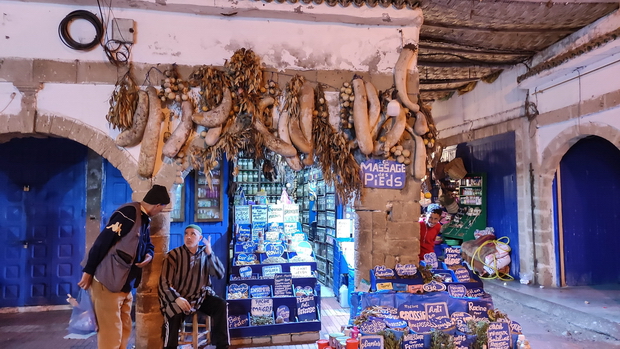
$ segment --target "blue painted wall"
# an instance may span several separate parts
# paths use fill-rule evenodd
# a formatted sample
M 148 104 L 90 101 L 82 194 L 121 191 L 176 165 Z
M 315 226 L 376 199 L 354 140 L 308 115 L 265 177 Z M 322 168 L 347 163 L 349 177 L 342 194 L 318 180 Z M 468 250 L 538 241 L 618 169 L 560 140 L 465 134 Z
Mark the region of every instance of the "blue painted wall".
M 620 243 L 619 229 L 620 225 L 620 150 L 610 142 L 600 137 L 589 137 L 579 141 L 569 149 L 560 162 L 560 176 L 564 245 L 564 263 L 567 286 L 594 285 L 620 282 L 620 274 L 617 267 L 617 250 Z
M 487 226 L 494 227 L 497 238 L 505 236 L 510 239 L 510 245 L 512 249 L 510 274 L 517 277 L 519 273 L 518 228 L 518 211 L 517 202 L 515 137 L 514 132 L 507 133 L 460 144 L 457 147 L 456 156 L 462 158 L 467 171 L 471 173 L 476 172 L 483 172 L 487 174 Z

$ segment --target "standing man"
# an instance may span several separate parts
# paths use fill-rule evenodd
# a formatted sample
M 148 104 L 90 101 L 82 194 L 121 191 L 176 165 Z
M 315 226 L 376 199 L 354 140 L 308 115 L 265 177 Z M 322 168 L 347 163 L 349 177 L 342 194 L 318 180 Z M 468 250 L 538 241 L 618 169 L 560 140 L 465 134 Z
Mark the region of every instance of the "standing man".
M 427 213 L 425 219 L 419 222 L 420 226 L 420 248 L 419 261 L 424 261 L 424 254 L 435 252 L 434 247 L 436 238 L 440 231 L 441 227 L 439 223 L 442 213 L 442 209 L 438 208 L 432 208 L 428 207 L 430 208 Z
M 178 333 L 183 321 L 184 317 L 198 311 L 211 317 L 212 340 L 217 349 L 229 349 L 227 305 L 225 300 L 217 296 L 211 288 L 211 276 L 215 276 L 219 279 L 223 278 L 225 271 L 224 267 L 218 257 L 213 255 L 211 246 L 210 237 L 203 240 L 202 230 L 199 226 L 192 224 L 186 227 L 184 231 L 184 245 L 169 251 L 164 260 L 158 290 L 161 310 L 164 316 L 163 336 L 164 348 L 169 349 L 176 349 L 178 345 Z M 198 246 L 201 240 L 205 242 L 205 246 Z
M 130 313 L 133 298 L 130 290 L 139 284 L 142 276 L 142 268 L 151 262 L 154 254 L 154 247 L 151 242 L 149 228 L 150 218 L 160 213 L 170 202 L 168 191 L 164 186 L 154 184 L 141 202 L 132 202 L 119 207 L 112 215 L 108 223 L 98 236 L 89 253 L 82 277 L 77 285 L 84 289 L 91 289 L 91 295 L 98 326 L 97 337 L 98 349 L 126 349 L 131 334 L 132 324 Z

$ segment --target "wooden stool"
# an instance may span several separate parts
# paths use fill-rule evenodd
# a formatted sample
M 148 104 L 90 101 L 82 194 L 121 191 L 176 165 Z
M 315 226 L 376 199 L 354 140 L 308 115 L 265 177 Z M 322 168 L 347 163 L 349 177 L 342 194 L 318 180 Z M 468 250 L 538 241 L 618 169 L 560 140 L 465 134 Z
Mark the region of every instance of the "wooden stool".
M 189 317 L 186 317 L 182 325 L 180 330 L 178 344 L 179 346 L 187 344 L 191 344 L 193 349 L 197 349 L 206 346 L 210 341 L 210 317 L 205 315 L 205 323 L 203 324 L 198 322 L 198 315 L 199 314 L 195 313 L 191 316 L 192 320 L 191 324 L 188 321 Z

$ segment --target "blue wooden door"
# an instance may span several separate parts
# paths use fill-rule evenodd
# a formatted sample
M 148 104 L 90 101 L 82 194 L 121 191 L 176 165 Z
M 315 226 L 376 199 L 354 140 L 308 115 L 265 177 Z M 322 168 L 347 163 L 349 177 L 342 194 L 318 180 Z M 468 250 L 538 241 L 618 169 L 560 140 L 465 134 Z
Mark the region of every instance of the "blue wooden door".
M 620 240 L 618 232 L 620 225 L 620 150 L 608 141 L 599 137 L 589 137 L 579 141 L 569 149 L 560 162 L 560 189 L 561 193 L 564 251 L 565 284 L 568 286 L 591 285 L 620 282 L 620 274 L 617 267 L 617 250 Z
M 66 293 L 75 293 L 81 272 L 80 262 L 84 253 L 85 217 L 85 173 L 87 148 L 70 140 L 49 138 L 45 139 L 23 138 L 0 144 L 0 243 L 3 247 L 0 251 L 0 307 L 65 304 Z
M 104 227 L 112 214 L 119 206 L 132 201 L 132 190 L 130 186 L 124 178 L 119 170 L 113 166 L 110 162 L 104 159 L 103 164 L 104 173 L 103 180 L 101 215 L 100 229 L 103 230 Z

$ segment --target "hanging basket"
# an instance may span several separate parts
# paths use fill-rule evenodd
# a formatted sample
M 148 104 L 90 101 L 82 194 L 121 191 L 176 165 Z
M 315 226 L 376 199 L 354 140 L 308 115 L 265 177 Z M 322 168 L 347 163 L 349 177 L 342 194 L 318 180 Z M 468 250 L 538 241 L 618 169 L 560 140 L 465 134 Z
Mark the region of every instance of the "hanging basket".
M 460 158 L 455 158 L 455 159 L 449 162 L 444 168 L 445 173 L 451 178 L 457 180 L 459 180 L 463 178 L 467 175 L 467 170 L 466 170 L 462 159 Z

